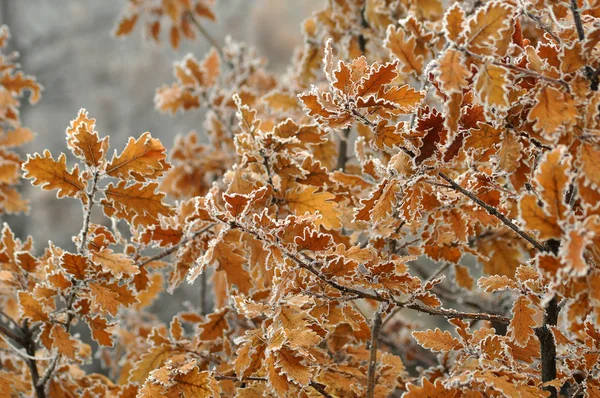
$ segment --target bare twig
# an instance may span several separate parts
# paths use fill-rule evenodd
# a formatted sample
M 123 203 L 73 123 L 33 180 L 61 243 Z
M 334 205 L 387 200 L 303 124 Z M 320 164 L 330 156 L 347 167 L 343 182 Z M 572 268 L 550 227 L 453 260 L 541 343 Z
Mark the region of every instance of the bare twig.
M 375 376 L 377 365 L 377 352 L 379 344 L 379 335 L 382 325 L 382 315 L 385 310 L 386 305 L 382 303 L 376 312 L 373 319 L 371 331 L 370 352 L 367 379 L 367 390 L 366 394 L 367 398 L 373 398 L 375 389 Z
M 549 26 L 542 22 L 542 20 L 537 16 L 528 11 L 524 11 L 523 14 L 532 20 L 543 30 L 550 35 L 555 42 L 560 45 L 561 43 L 561 39 L 551 30 Z
M 193 14 L 189 13 L 188 15 L 191 21 L 196 27 L 200 33 L 209 43 L 216 50 L 220 57 L 223 61 L 229 68 L 233 69 L 233 65 L 230 61 L 225 58 L 223 52 L 222 47 L 217 41 L 202 25 Z

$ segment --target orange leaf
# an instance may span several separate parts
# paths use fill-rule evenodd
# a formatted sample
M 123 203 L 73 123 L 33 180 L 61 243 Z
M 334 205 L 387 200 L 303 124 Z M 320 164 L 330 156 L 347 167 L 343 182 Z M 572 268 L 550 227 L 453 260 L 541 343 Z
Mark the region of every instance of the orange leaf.
M 336 229 L 341 227 L 340 212 L 335 201 L 335 195 L 329 192 L 317 192 L 318 187 L 298 185 L 293 189 L 288 189 L 285 193 L 285 200 L 292 211 L 297 215 L 304 215 L 305 213 L 316 214 L 318 211 L 322 217 L 314 221 L 316 225 L 322 225 L 326 228 L 331 229 Z
M 28 320 L 32 322 L 46 322 L 49 320 L 48 315 L 43 307 L 41 302 L 35 298 L 33 296 L 30 292 L 18 292 L 18 297 L 21 316 L 21 320 Z
M 76 279 L 81 280 L 86 280 L 88 276 L 88 272 L 91 265 L 86 257 L 78 254 L 74 254 L 66 252 L 61 256 L 61 266 L 65 271 Z
M 143 178 L 155 178 L 161 176 L 165 171 L 169 169 L 170 165 L 165 162 L 166 156 L 166 150 L 159 140 L 151 137 L 150 133 L 146 132 L 137 140 L 130 138 L 126 147 L 120 155 L 114 155 L 111 161 L 106 168 L 106 173 L 111 176 L 127 180 L 132 176 L 140 176 Z
M 107 286 L 102 284 L 96 283 L 89 283 L 90 293 L 90 298 L 92 303 L 92 307 L 96 310 L 103 312 L 107 312 L 113 316 L 116 316 L 120 305 L 119 298 L 119 294 Z
M 86 321 L 92 333 L 92 337 L 96 342 L 102 346 L 109 347 L 113 346 L 113 336 L 110 330 L 111 330 L 114 324 L 109 324 L 106 319 L 98 315 L 93 318 L 86 317 Z
M 173 209 L 162 202 L 165 194 L 161 192 L 155 193 L 155 189 L 158 187 L 158 183 L 151 183 L 145 184 L 139 183 L 135 183 L 128 186 L 126 181 L 122 181 L 117 185 L 109 184 L 104 192 L 106 197 L 118 212 L 117 216 L 126 219 L 135 226 L 139 224 L 137 217 L 148 216 L 156 221 L 160 215 L 169 216 L 173 214 Z
M 229 325 L 226 319 L 226 316 L 229 310 L 226 308 L 221 309 L 208 315 L 208 321 L 198 325 L 203 331 L 199 334 L 199 338 L 203 341 L 211 340 L 215 340 L 218 338 L 223 338 L 226 331 L 229 330 Z
M 67 130 L 67 143 L 73 154 L 79 158 L 85 161 L 88 166 L 98 167 L 105 162 L 105 158 L 108 148 L 108 139 L 104 138 L 100 140 L 98 134 L 94 129 L 95 125 L 95 119 L 89 119 L 85 109 L 81 109 L 76 119 L 72 121 L 70 126 Z
M 51 330 L 50 335 L 53 340 L 52 346 L 57 349 L 58 353 L 59 353 L 71 359 L 75 358 L 77 350 L 77 341 L 72 338 L 70 334 L 66 331 L 62 325 L 55 324 Z
M 412 73 L 417 76 L 421 75 L 423 67 L 423 57 L 415 52 L 416 40 L 412 35 L 409 37 L 402 26 L 395 30 L 394 25 L 389 25 L 387 31 L 386 38 L 384 42 L 384 46 L 389 49 L 391 54 L 399 60 L 401 64 L 400 70 L 405 73 Z
M 376 70 L 372 69 L 370 74 L 364 78 L 357 90 L 357 95 L 364 97 L 375 94 L 384 86 L 392 82 L 396 78 L 398 74 L 396 70 L 397 68 L 397 62 L 389 63 L 380 66 Z
M 539 237 L 543 240 L 554 238 L 559 239 L 562 234 L 562 229 L 558 224 L 555 216 L 550 216 L 545 213 L 541 205 L 539 205 L 535 195 L 526 194 L 521 197 L 519 204 L 520 214 L 527 228 L 532 231 L 536 231 L 539 233 Z
M 575 123 L 577 115 L 577 110 L 575 106 L 575 102 L 569 94 L 564 93 L 560 90 L 548 85 L 544 85 L 538 92 L 535 97 L 535 104 L 529 113 L 528 118 L 531 122 L 534 122 L 533 128 L 537 131 L 542 131 L 546 136 L 550 137 L 562 126 L 568 127 Z
M 533 318 L 536 314 L 536 311 L 530 307 L 531 301 L 525 296 L 519 296 L 516 302 L 515 302 L 511 311 L 513 315 L 508 327 L 508 331 L 515 344 L 521 347 L 526 347 L 529 339 L 533 337 L 535 333 L 534 330 L 536 323 Z
M 101 265 L 104 270 L 109 272 L 119 279 L 125 275 L 126 277 L 130 277 L 139 273 L 140 272 L 139 268 L 135 266 L 132 260 L 123 254 L 115 253 L 110 249 L 105 248 L 98 252 L 92 252 L 92 259 L 93 262 Z
M 72 197 L 76 197 L 82 194 L 86 186 L 85 181 L 79 176 L 79 169 L 77 164 L 70 173 L 66 165 L 66 156 L 62 153 L 56 162 L 49 151 L 45 150 L 43 155 L 36 154 L 32 157 L 28 155 L 27 161 L 23 164 L 24 176 L 26 178 L 33 179 L 32 184 L 36 186 L 40 185 L 42 189 L 47 190 L 58 189 L 57 195 L 60 199 L 65 196 Z
M 461 93 L 463 89 L 468 86 L 468 80 L 471 76 L 471 73 L 464 64 L 464 57 L 460 52 L 454 49 L 448 49 L 438 61 L 438 78 L 441 83 L 442 89 L 446 94 Z
M 443 331 L 438 328 L 434 330 L 418 331 L 411 332 L 412 334 L 419 344 L 425 348 L 437 352 L 448 352 L 452 350 L 462 348 L 462 344 L 447 331 Z
M 508 81 L 507 76 L 507 70 L 502 67 L 490 64 L 484 64 L 479 67 L 479 72 L 476 77 L 474 87 L 482 102 L 489 107 L 495 107 L 501 109 L 508 107 L 509 103 L 508 101 L 507 90 Z

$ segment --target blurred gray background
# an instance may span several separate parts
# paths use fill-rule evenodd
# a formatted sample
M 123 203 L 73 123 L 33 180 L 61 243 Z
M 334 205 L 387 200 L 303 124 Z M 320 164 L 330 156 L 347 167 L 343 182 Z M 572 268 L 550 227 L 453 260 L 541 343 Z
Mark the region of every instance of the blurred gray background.
M 35 75 L 45 88 L 41 101 L 32 107 L 25 100 L 21 111 L 23 124 L 37 133 L 36 140 L 19 151 L 24 154 L 50 149 L 55 157 L 66 150 L 64 133 L 71 120 L 75 118 L 80 108 L 86 108 L 91 116 L 97 119 L 97 129 L 101 135 L 110 135 L 111 148 L 120 150 L 129 136 L 137 136 L 146 131 L 159 138 L 168 149 L 172 147 L 175 135 L 194 129 L 200 131 L 204 115 L 202 111 L 193 111 L 173 117 L 154 111 L 153 97 L 157 87 L 173 81 L 172 64 L 191 52 L 199 59 L 211 48 L 201 36 L 192 42 L 183 39 L 179 50 L 173 50 L 166 42 L 158 46 L 142 38 L 140 23 L 132 34 L 124 39 L 114 39 L 111 33 L 125 4 L 125 0 L 0 0 L 0 24 L 7 24 L 12 36 L 7 50 L 19 50 L 21 64 L 25 73 Z M 203 24 L 220 44 L 228 34 L 236 41 L 244 41 L 256 47 L 259 53 L 269 59 L 271 70 L 284 71 L 295 46 L 301 42 L 301 23 L 304 18 L 323 6 L 324 0 L 217 0 L 216 10 L 217 23 L 203 20 Z M 78 233 L 81 223 L 81 209 L 74 199 L 57 200 L 52 192 L 42 191 L 25 182 L 21 186 L 26 198 L 31 199 L 31 213 L 26 216 L 2 216 L 20 237 L 31 234 L 37 243 L 36 248 L 41 251 L 48 239 L 67 249 L 71 248 L 70 236 Z

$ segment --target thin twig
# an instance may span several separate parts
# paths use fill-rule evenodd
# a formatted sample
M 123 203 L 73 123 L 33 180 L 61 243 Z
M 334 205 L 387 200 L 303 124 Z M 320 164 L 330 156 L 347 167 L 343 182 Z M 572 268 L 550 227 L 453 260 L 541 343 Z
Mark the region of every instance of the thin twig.
M 28 354 L 24 352 L 19 348 L 12 344 L 9 340 L 4 334 L 0 334 L 0 338 L 2 338 L 9 347 L 10 348 L 18 355 L 25 359 L 28 359 L 36 361 L 48 361 L 53 359 L 55 357 L 47 357 L 33 356 Z
M 328 398 L 333 398 L 333 396 L 326 392 L 325 388 L 322 384 L 312 381 L 308 384 L 323 396 L 323 397 Z
M 161 252 L 154 255 L 138 263 L 137 266 L 141 268 L 142 267 L 150 263 L 161 259 L 171 254 L 177 250 L 182 246 L 193 240 L 201 235 L 205 232 L 212 228 L 216 224 L 212 223 L 205 227 L 186 238 L 181 240 L 176 244 L 166 249 Z
M 532 20 L 541 28 L 552 37 L 552 38 L 556 43 L 560 45 L 562 43 L 560 38 L 550 29 L 550 27 L 543 23 L 539 17 L 535 15 L 528 11 L 524 11 L 523 14 Z
M 5 336 L 15 341 L 21 345 L 25 345 L 26 343 L 22 336 L 17 335 L 17 334 L 4 325 L 0 323 L 0 336 L 4 337 Z
M 233 65 L 230 61 L 226 59 L 223 52 L 222 47 L 216 40 L 202 25 L 193 14 L 189 13 L 188 15 L 190 19 L 204 38 L 209 42 L 212 47 L 216 50 L 220 57 L 223 61 L 229 68 L 233 69 Z
M 95 202 L 94 197 L 98 189 L 98 182 L 100 174 L 100 170 L 96 170 L 94 173 L 92 185 L 90 192 L 86 194 L 88 200 L 85 209 L 83 224 L 80 234 L 80 239 L 78 250 L 78 254 L 85 255 L 87 251 L 87 243 L 91 217 L 92 212 Z M 61 358 L 61 354 L 57 353 L 52 360 L 41 379 L 36 384 L 36 386 L 45 390 L 45 385 L 52 376 L 53 373 Z M 67 317 L 65 325 L 66 332 L 69 333 L 74 316 L 72 310 L 77 294 L 77 290 L 73 290 L 68 297 L 66 305 L 67 313 Z
M 379 335 L 382 325 L 382 315 L 385 310 L 386 305 L 382 303 L 379 307 L 374 316 L 371 331 L 370 352 L 367 379 L 367 390 L 366 394 L 367 398 L 373 398 L 376 384 L 375 381 L 375 376 L 377 365 L 377 354 L 379 343 Z
M 294 261 L 297 265 L 311 273 L 330 286 L 343 293 L 349 295 L 355 299 L 368 299 L 418 311 L 432 315 L 440 315 L 449 319 L 452 318 L 486 320 L 507 323 L 511 320 L 506 317 L 498 315 L 482 313 L 470 313 L 457 311 L 452 309 L 438 308 L 434 308 L 411 302 L 402 302 L 393 298 L 386 298 L 381 296 L 374 292 L 361 291 L 350 287 L 344 286 L 328 278 L 310 264 L 304 261 L 294 254 L 289 252 L 286 248 L 269 241 L 256 232 L 236 222 L 232 222 L 227 224 L 232 228 L 238 229 L 244 232 L 251 234 L 259 240 L 278 247 L 282 252 L 284 256 Z
M 498 219 L 508 227 L 532 245 L 536 249 L 541 252 L 546 252 L 547 250 L 545 246 L 523 231 L 494 207 L 488 204 L 476 196 L 476 195 L 462 187 L 443 172 L 439 172 L 438 175 L 452 186 L 453 189 L 459 192 L 484 209 L 490 214 Z

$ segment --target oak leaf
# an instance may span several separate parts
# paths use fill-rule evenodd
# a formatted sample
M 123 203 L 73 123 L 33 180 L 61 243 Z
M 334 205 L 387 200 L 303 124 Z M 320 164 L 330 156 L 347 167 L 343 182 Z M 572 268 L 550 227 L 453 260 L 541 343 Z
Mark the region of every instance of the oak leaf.
M 474 87 L 482 102 L 489 107 L 494 107 L 500 109 L 505 109 L 509 106 L 507 91 L 508 82 L 506 69 L 502 67 L 490 64 L 484 64 L 479 67 L 479 71 L 475 79 Z
M 94 317 L 87 317 L 86 321 L 91 331 L 92 337 L 96 342 L 102 346 L 109 347 L 113 346 L 113 334 L 110 332 L 114 324 L 109 324 L 106 319 L 98 315 Z
M 143 180 L 147 178 L 155 178 L 161 175 L 171 167 L 166 161 L 166 150 L 159 140 L 151 137 L 150 133 L 146 132 L 138 139 L 130 138 L 124 150 L 120 155 L 114 154 L 112 160 L 106 165 L 106 173 L 111 176 L 126 180 L 134 176 L 141 176 Z
M 434 330 L 418 331 L 411 332 L 412 334 L 419 344 L 425 348 L 437 352 L 448 352 L 457 349 L 462 348 L 462 345 L 459 340 L 455 338 L 447 331 L 443 331 L 438 328 Z
M 528 114 L 528 119 L 534 123 L 533 127 L 536 131 L 540 131 L 550 138 L 562 126 L 568 127 L 575 123 L 577 115 L 577 111 L 574 100 L 568 93 L 564 93 L 560 90 L 551 86 L 542 86 L 535 97 L 536 102 Z
M 92 260 L 93 262 L 101 265 L 104 270 L 113 274 L 116 278 L 121 279 L 123 276 L 130 277 L 139 273 L 140 269 L 134 265 L 133 261 L 123 254 L 119 253 L 115 253 L 110 249 L 106 248 L 92 253 Z
M 321 216 L 319 219 L 315 220 L 315 224 L 322 225 L 326 228 L 331 229 L 336 229 L 341 227 L 340 212 L 335 201 L 335 196 L 329 192 L 318 192 L 318 187 L 298 185 L 294 189 L 290 189 L 285 192 L 284 198 L 289 207 L 295 214 L 300 216 L 306 213 L 315 214 L 318 212 Z
M 511 311 L 513 315 L 508 327 L 509 334 L 516 345 L 522 347 L 526 347 L 529 340 L 535 335 L 534 328 L 536 325 L 534 318 L 536 311 L 530 307 L 531 301 L 525 296 L 520 296 L 515 302 Z
M 76 197 L 82 195 L 87 183 L 80 177 L 78 165 L 75 165 L 72 171 L 68 171 L 66 164 L 66 156 L 62 153 L 55 162 L 49 150 L 45 150 L 43 155 L 36 154 L 32 157 L 29 155 L 27 161 L 22 165 L 25 172 L 24 177 L 33 180 L 32 184 L 36 186 L 40 185 L 42 189 L 47 190 L 58 189 L 57 195 L 60 199 L 65 196 L 72 197 Z

